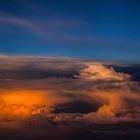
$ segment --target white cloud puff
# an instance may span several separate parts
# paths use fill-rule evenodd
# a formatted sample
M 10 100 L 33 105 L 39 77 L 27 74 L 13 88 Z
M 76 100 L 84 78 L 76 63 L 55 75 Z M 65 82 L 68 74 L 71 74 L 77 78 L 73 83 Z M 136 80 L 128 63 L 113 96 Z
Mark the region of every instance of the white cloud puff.
M 105 66 L 99 63 L 98 64 L 88 65 L 87 68 L 83 69 L 80 71 L 80 75 L 79 78 L 90 80 L 103 80 L 108 81 L 112 80 L 113 82 L 113 80 L 122 81 L 127 80 L 131 77 L 127 74 L 115 72 L 113 68 L 108 68 Z

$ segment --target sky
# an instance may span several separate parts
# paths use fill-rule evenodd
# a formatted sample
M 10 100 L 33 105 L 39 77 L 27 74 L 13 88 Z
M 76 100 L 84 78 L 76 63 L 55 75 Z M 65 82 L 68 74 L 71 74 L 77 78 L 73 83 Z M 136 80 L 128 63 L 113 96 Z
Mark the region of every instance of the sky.
M 1 0 L 0 3 L 0 54 L 25 55 L 37 55 L 48 56 L 73 57 L 85 59 L 117 61 L 129 62 L 136 63 L 140 63 L 140 54 L 139 56 L 140 48 L 140 17 L 139 19 L 140 11 L 140 0 Z

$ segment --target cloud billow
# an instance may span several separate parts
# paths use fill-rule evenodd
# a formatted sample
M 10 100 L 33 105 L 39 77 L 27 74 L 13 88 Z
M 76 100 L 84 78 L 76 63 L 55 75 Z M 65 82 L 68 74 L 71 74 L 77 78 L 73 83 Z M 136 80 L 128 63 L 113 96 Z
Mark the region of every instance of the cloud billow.
M 56 58 L 24 57 L 14 57 L 10 60 L 8 56 L 5 58 L 2 55 L 1 59 L 2 59 L 6 59 L 5 64 L 2 64 L 1 70 L 7 70 L 8 75 L 10 71 L 11 79 L 7 79 L 6 74 L 0 83 L 1 87 L 0 101 L 1 101 L 0 107 L 3 108 L 0 114 L 1 122 L 1 126 L 5 126 L 6 122 L 2 120 L 5 118 L 16 118 L 26 120 L 30 119 L 36 116 L 51 119 L 51 121 L 55 123 L 67 122 L 73 122 L 77 121 L 85 124 L 88 123 L 104 124 L 122 122 L 139 122 L 140 108 L 140 103 L 139 105 L 140 98 L 139 91 L 140 93 L 139 83 L 135 81 L 131 81 L 132 75 L 127 74 L 123 72 L 116 72 L 113 68 L 109 68 L 107 62 L 105 65 L 101 62 L 89 62 L 82 60 L 76 60 L 63 58 L 61 59 Z M 34 75 L 33 77 L 23 78 L 24 76 L 28 75 L 28 70 L 33 69 L 38 69 L 40 74 L 41 70 L 48 72 L 53 70 L 56 74 L 45 77 L 41 77 L 39 78 Z M 63 73 L 71 73 L 72 79 Z M 14 62 L 11 68 L 10 66 L 9 68 L 10 62 Z M 27 66 L 28 65 L 33 66 L 29 69 L 25 66 Z M 16 75 L 13 70 L 18 70 Z M 57 72 L 59 72 L 60 76 L 56 76 Z M 26 71 L 23 76 L 23 71 Z

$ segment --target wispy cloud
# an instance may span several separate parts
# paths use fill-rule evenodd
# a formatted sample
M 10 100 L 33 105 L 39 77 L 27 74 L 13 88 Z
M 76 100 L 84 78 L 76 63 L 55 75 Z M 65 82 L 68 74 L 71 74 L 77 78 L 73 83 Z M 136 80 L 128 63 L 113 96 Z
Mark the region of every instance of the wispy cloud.
M 54 44 L 58 46 L 73 47 L 84 47 L 93 48 L 99 52 L 103 51 L 107 51 L 110 53 L 115 51 L 116 57 L 118 57 L 118 53 L 121 51 L 127 55 L 127 51 L 129 53 L 130 50 L 132 50 L 132 47 L 128 47 L 134 44 L 138 44 L 133 46 L 133 51 L 137 51 L 139 42 L 122 40 L 118 39 L 109 38 L 105 38 L 100 36 L 96 36 L 96 30 L 94 33 L 90 34 L 91 30 L 87 28 L 88 23 L 74 19 L 64 18 L 57 16 L 58 17 L 46 18 L 40 18 L 38 17 L 34 18 L 13 16 L 11 15 L 1 14 L 0 17 L 0 24 L 3 24 L 9 27 L 15 26 L 18 28 L 24 29 L 25 30 L 27 34 L 32 33 L 32 35 L 36 35 L 40 40 L 41 38 L 42 43 L 48 44 L 49 43 Z M 121 47 L 116 47 L 118 46 L 123 46 Z M 5 28 L 5 32 L 7 31 Z
M 36 19 L 36 20 L 25 18 L 20 18 L 18 17 L 1 15 L 0 18 L 0 24 L 4 24 L 8 26 L 15 26 L 18 28 L 22 28 L 30 31 L 34 34 L 44 39 L 44 41 L 53 43 L 66 44 L 69 42 L 69 44 L 74 44 L 78 46 L 82 44 L 90 44 L 95 42 L 95 38 L 83 34 L 81 29 L 85 28 L 85 23 L 81 21 L 77 21 L 63 18 L 58 18 L 39 20 Z M 79 33 L 75 34 L 76 29 Z

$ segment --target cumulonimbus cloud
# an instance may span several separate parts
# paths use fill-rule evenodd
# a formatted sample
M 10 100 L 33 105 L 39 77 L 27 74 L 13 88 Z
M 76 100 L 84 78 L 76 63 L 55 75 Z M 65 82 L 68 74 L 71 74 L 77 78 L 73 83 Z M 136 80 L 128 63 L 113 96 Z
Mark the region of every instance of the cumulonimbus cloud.
M 123 73 L 121 73 L 115 72 L 116 71 L 112 68 L 108 68 L 105 66 L 99 63 L 99 64 L 90 65 L 86 66 L 88 67 L 80 71 L 80 75 L 79 77 L 83 79 L 92 80 L 102 80 L 109 81 L 114 80 L 121 81 L 128 80 L 130 77 L 130 75 Z
M 16 77 L 8 81 L 5 80 L 6 86 L 1 83 L 1 91 L 0 98 L 1 102 L 0 104 L 1 110 L 0 114 L 1 118 L 8 116 L 9 117 L 14 116 L 19 118 L 23 117 L 30 118 L 37 115 L 37 116 L 44 115 L 44 117 L 48 117 L 47 114 L 53 114 L 53 121 L 57 121 L 61 122 L 61 115 L 62 117 L 62 121 L 73 121 L 78 119 L 78 121 L 82 121 L 93 123 L 110 123 L 122 121 L 139 121 L 140 111 L 140 94 L 139 83 L 135 81 L 131 81 L 131 76 L 125 73 L 121 73 L 117 72 L 112 68 L 108 67 L 101 63 L 94 63 L 92 64 L 85 61 L 79 60 L 66 59 L 55 61 L 55 59 L 39 58 L 29 58 L 24 60 L 24 57 L 20 58 L 16 57 L 15 66 L 11 67 L 4 67 L 2 68 L 14 73 L 17 68 L 18 70 L 18 79 L 17 74 L 13 73 Z M 74 75 L 70 77 L 66 74 L 64 77 L 59 76 L 59 77 L 54 76 L 44 77 L 35 78 L 35 75 L 41 72 L 40 69 L 44 72 L 50 73 L 52 70 L 57 73 L 59 71 L 60 75 L 71 72 L 70 73 Z M 68 114 L 65 117 L 64 109 L 72 110 L 78 105 L 80 110 L 82 106 L 87 109 L 86 113 L 81 113 L 81 116 L 78 115 L 79 113 L 77 108 L 77 112 Z M 32 76 L 25 79 L 22 78 L 25 77 L 30 73 L 26 70 L 28 65 L 32 66 L 32 63 L 35 64 L 31 70 L 36 71 Z M 5 60 L 6 66 L 10 60 L 10 59 Z M 56 109 L 59 110 L 58 113 L 53 113 Z M 57 115 L 59 114 L 59 120 L 57 116 Z M 31 103 L 31 98 L 33 99 Z

